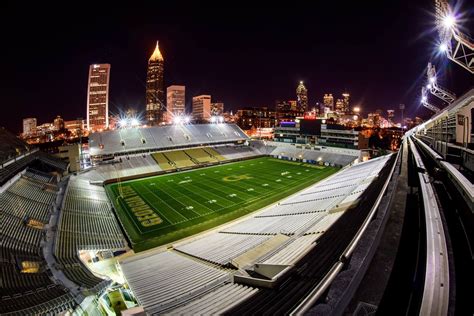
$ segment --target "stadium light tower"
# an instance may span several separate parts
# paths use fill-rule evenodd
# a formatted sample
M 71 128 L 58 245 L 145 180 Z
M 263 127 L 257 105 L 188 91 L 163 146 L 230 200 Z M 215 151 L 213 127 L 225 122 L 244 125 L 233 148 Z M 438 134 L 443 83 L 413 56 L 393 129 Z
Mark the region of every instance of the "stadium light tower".
M 426 87 L 422 87 L 422 90 L 421 103 L 423 106 L 436 113 L 437 113 L 441 110 L 439 108 L 429 103 L 428 98 L 428 91 Z
M 439 86 L 437 82 L 437 78 L 435 66 L 433 65 L 429 62 L 427 68 L 427 72 L 428 82 L 429 82 L 426 87 L 429 92 L 440 99 L 449 104 L 453 102 L 456 98 L 454 93 L 450 92 L 446 89 Z
M 436 12 L 436 28 L 437 28 L 440 40 L 440 44 L 439 48 L 440 52 L 445 53 L 448 58 L 468 71 L 472 74 L 474 74 L 474 42 L 468 35 L 461 32 L 458 27 L 457 22 L 456 12 L 453 12 L 448 3 L 448 0 L 435 0 Z

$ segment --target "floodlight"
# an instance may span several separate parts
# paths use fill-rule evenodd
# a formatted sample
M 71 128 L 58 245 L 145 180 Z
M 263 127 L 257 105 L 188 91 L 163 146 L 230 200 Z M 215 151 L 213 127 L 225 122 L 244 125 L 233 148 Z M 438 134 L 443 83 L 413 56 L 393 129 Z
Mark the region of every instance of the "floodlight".
M 450 29 L 455 26 L 456 22 L 456 18 L 453 15 L 449 14 L 444 17 L 442 22 L 445 28 Z
M 131 125 L 134 126 L 138 126 L 140 123 L 138 119 L 136 118 L 132 118 L 131 121 Z
M 180 116 L 175 116 L 173 119 L 173 123 L 176 124 L 180 124 L 181 122 L 182 121 Z
M 448 49 L 448 47 L 446 43 L 441 43 L 439 47 L 440 52 L 446 52 Z
M 122 128 L 127 126 L 128 122 L 129 121 L 125 118 L 121 119 L 120 118 L 119 124 L 120 128 L 121 126 Z

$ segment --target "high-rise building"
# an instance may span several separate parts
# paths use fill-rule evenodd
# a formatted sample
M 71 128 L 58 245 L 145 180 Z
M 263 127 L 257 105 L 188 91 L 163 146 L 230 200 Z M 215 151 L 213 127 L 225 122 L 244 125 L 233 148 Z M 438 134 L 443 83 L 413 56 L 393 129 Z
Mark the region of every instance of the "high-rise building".
M 340 113 L 344 112 L 344 100 L 342 99 L 337 99 L 335 105 L 335 110 L 338 112 L 342 112 Z
M 146 120 L 149 125 L 156 125 L 164 122 L 164 114 L 166 111 L 164 85 L 164 60 L 159 48 L 158 41 L 155 48 L 155 49 L 148 62 L 146 89 Z
M 53 124 L 56 130 L 60 130 L 64 129 L 65 126 L 64 121 L 62 117 L 58 115 L 55 119 L 54 118 Z
M 64 127 L 71 132 L 77 135 L 81 134 L 84 128 L 84 120 L 82 119 L 75 119 L 77 120 L 64 121 Z
M 324 106 L 330 108 L 332 110 L 334 110 L 334 98 L 332 94 L 324 94 L 323 101 Z
M 245 130 L 248 130 L 252 128 L 272 128 L 276 126 L 278 121 L 277 120 L 275 111 L 266 107 L 246 107 L 246 108 L 238 110 L 237 114 L 238 118 L 238 126 Z
M 349 113 L 350 111 L 350 94 L 346 92 L 345 91 L 342 95 L 343 99 L 343 112 L 345 113 Z
M 199 121 L 209 121 L 211 116 L 211 96 L 209 95 L 201 95 L 193 97 L 192 102 L 192 113 L 194 120 Z
M 307 90 L 302 81 L 301 80 L 296 90 L 297 102 L 297 111 L 302 112 L 306 111 L 308 107 L 308 101 Z
M 211 115 L 212 116 L 222 116 L 224 112 L 224 103 L 220 102 L 214 102 L 216 103 L 211 103 L 210 109 Z
M 108 107 L 109 91 L 110 69 L 110 64 L 94 64 L 89 67 L 88 89 L 87 98 L 87 126 L 90 131 L 100 131 L 108 128 L 109 122 Z
M 33 134 L 36 132 L 37 124 L 37 119 L 35 118 L 26 118 L 24 119 L 23 120 L 23 135 L 25 136 Z
M 395 111 L 390 109 L 391 110 L 387 110 L 387 115 L 389 123 L 393 124 L 393 120 L 395 115 Z
M 290 110 L 295 111 L 297 111 L 297 101 L 295 100 L 289 100 L 288 102 L 290 105 Z
M 167 104 L 166 123 L 172 123 L 174 116 L 179 116 L 185 114 L 185 86 L 179 85 L 172 85 L 167 88 Z

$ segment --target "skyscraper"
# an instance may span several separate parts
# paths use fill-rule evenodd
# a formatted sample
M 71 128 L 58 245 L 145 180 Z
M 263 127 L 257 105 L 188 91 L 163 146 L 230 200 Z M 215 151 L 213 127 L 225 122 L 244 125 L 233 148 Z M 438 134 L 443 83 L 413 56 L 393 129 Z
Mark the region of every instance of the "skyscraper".
M 108 107 L 109 91 L 110 69 L 110 64 L 94 64 L 89 67 L 88 89 L 87 98 L 87 128 L 91 131 L 101 131 L 108 128 L 109 124 Z
M 209 121 L 211 116 L 211 96 L 209 95 L 201 95 L 193 97 L 192 102 L 192 112 L 193 118 L 197 121 Z
M 167 88 L 167 104 L 166 123 L 173 123 L 173 117 L 183 115 L 185 112 L 185 86 L 177 85 L 172 85 Z
M 323 101 L 324 106 L 330 108 L 332 110 L 334 110 L 334 98 L 332 94 L 324 94 Z
M 35 118 L 26 118 L 24 119 L 23 120 L 23 135 L 26 136 L 27 136 L 36 132 L 37 124 L 37 119 Z
M 290 105 L 290 110 L 293 111 L 297 111 L 297 101 L 295 100 L 289 100 L 288 102 Z
M 222 116 L 224 112 L 224 103 L 220 102 L 214 102 L 216 103 L 211 103 L 210 107 L 210 111 L 212 116 Z
M 60 130 L 64 129 L 65 125 L 64 126 L 64 121 L 62 117 L 58 115 L 55 119 L 54 118 L 53 124 L 56 130 Z
M 146 89 L 146 120 L 149 125 L 156 125 L 164 121 L 164 114 L 166 111 L 165 99 L 164 84 L 164 60 L 159 49 L 158 40 L 156 46 L 156 47 L 148 62 Z
M 342 99 L 337 99 L 335 105 L 335 110 L 340 113 L 343 113 L 344 111 L 344 100 Z
M 343 99 L 343 112 L 347 113 L 350 112 L 350 94 L 348 92 L 344 92 L 342 95 Z
M 297 102 L 297 111 L 302 112 L 306 111 L 308 107 L 308 103 L 307 90 L 302 81 L 301 80 L 296 90 Z

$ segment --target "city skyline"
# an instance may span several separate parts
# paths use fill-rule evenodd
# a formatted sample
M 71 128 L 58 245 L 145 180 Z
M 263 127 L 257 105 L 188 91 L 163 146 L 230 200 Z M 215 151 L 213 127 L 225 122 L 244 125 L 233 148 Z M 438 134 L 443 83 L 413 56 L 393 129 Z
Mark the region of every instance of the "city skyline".
M 364 113 L 380 108 L 384 109 L 395 108 L 401 103 L 406 104 L 406 116 L 422 115 L 429 116 L 429 112 L 419 107 L 417 86 L 421 81 L 426 59 L 432 52 L 426 50 L 427 43 L 433 40 L 434 34 L 421 36 L 426 27 L 421 21 L 429 21 L 430 1 L 403 2 L 394 4 L 348 4 L 343 10 L 331 4 L 309 6 L 300 23 L 287 11 L 276 8 L 276 16 L 260 15 L 260 9 L 249 15 L 246 24 L 237 24 L 239 12 L 231 13 L 225 11 L 214 20 L 206 19 L 201 23 L 182 15 L 183 24 L 176 23 L 172 17 L 158 16 L 145 25 L 132 13 L 146 13 L 144 8 L 134 9 L 130 12 L 119 11 L 106 18 L 104 29 L 97 29 L 104 21 L 92 21 L 88 26 L 73 18 L 64 22 L 54 9 L 49 14 L 55 14 L 52 20 L 30 32 L 40 32 L 42 36 L 7 36 L 11 43 L 5 50 L 7 61 L 6 72 L 12 67 L 13 78 L 4 79 L 5 94 L 4 101 L 8 105 L 6 119 L 0 120 L 0 125 L 19 132 L 23 117 L 37 117 L 39 122 L 51 120 L 46 113 L 58 114 L 69 120 L 79 117 L 85 118 L 87 66 L 96 63 L 110 63 L 113 67 L 110 86 L 110 111 L 132 107 L 140 111 L 145 108 L 144 99 L 146 64 L 157 38 L 165 57 L 165 86 L 176 84 L 185 85 L 188 97 L 186 107 L 190 108 L 192 95 L 209 94 L 225 103 L 226 109 L 233 110 L 248 106 L 272 106 L 277 99 L 288 100 L 294 99 L 294 84 L 303 80 L 308 90 L 309 106 L 322 101 L 324 93 L 338 95 L 346 90 L 351 93 L 351 104 L 363 104 Z M 468 78 L 456 65 L 447 64 L 439 69 L 442 82 L 451 82 L 461 91 L 470 85 Z M 388 18 L 397 19 L 401 12 L 408 12 L 405 25 L 392 26 L 383 24 Z M 18 93 L 25 75 L 36 83 L 29 94 Z M 62 21 L 72 30 L 70 37 L 63 37 L 53 26 Z M 24 56 L 32 45 L 42 63 L 31 61 Z M 337 12 L 342 18 L 326 18 L 322 12 Z M 387 47 L 382 57 L 374 48 L 383 43 Z M 373 25 L 378 26 L 383 37 L 373 34 Z M 286 17 L 288 22 L 280 26 L 278 17 Z M 36 16 L 32 16 L 24 23 L 35 23 Z M 12 8 L 12 17 L 19 13 L 19 8 Z M 56 74 L 49 76 L 45 74 L 52 68 Z M 165 5 L 164 11 L 173 9 L 173 5 Z M 53 93 L 45 87 L 55 87 Z M 214 16 L 216 11 L 205 13 Z M 57 58 L 59 53 L 66 57 Z M 68 65 L 67 74 L 63 69 Z M 262 36 L 268 39 L 262 42 Z

